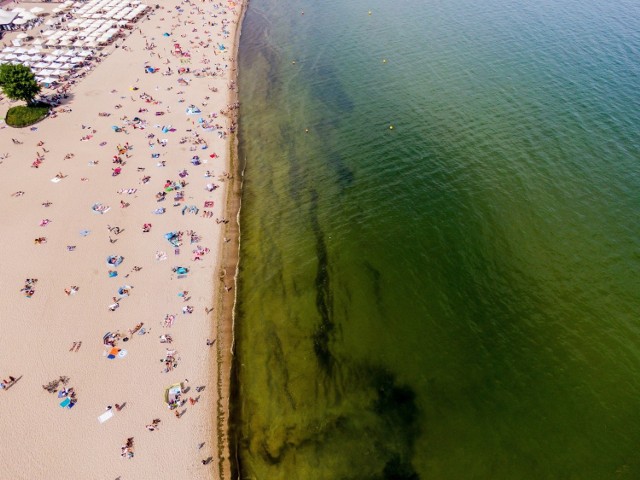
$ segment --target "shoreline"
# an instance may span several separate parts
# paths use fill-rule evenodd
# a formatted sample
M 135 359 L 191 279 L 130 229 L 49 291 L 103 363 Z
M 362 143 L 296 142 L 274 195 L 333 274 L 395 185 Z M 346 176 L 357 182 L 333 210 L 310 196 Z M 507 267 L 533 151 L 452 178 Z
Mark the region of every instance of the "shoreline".
M 141 163 L 140 152 L 146 148 L 135 129 L 124 136 L 107 127 L 118 123 L 121 112 L 113 112 L 115 86 L 121 90 L 122 112 L 133 116 L 131 101 L 145 90 L 161 101 L 153 110 L 167 110 L 161 121 L 174 124 L 179 132 L 194 117 L 184 117 L 186 103 L 170 112 L 175 94 L 162 93 L 173 88 L 176 77 L 140 76 L 140 84 L 132 72 L 149 53 L 140 48 L 144 38 L 157 36 L 164 31 L 174 34 L 167 47 L 177 40 L 197 52 L 199 35 L 183 24 L 170 25 L 176 15 L 175 8 L 210 10 L 212 4 L 187 4 L 178 0 L 153 11 L 117 44 L 128 49 L 108 47 L 109 53 L 88 75 L 70 89 L 71 98 L 57 109 L 58 114 L 35 125 L 36 130 L 1 127 L 0 138 L 16 138 L 25 146 L 7 145 L 8 155 L 0 163 L 5 178 L 0 181 L 0 191 L 4 196 L 21 187 L 25 195 L 4 203 L 9 249 L 2 260 L 4 293 L 0 293 L 0 315 L 10 320 L 3 324 L 1 375 L 18 374 L 20 382 L 0 395 L 11 395 L 4 400 L 18 402 L 13 415 L 0 420 L 8 444 L 14 444 L 14 455 L 0 457 L 11 463 L 7 475 L 15 471 L 15 478 L 40 478 L 43 472 L 86 478 L 87 471 L 118 472 L 125 478 L 142 478 L 161 469 L 162 476 L 230 479 L 237 470 L 231 452 L 230 395 L 234 342 L 234 314 L 240 238 L 239 216 L 242 182 L 238 152 L 237 126 L 224 140 L 207 140 L 226 162 L 205 167 L 228 172 L 216 192 L 196 194 L 201 209 L 202 199 L 216 198 L 214 212 L 230 220 L 220 225 L 183 214 L 172 220 L 166 216 L 148 217 L 156 202 L 142 200 L 151 187 L 136 185 L 135 165 L 145 165 L 154 182 L 171 177 L 184 148 L 171 143 L 183 133 L 167 134 L 170 148 L 157 150 L 172 166 L 171 173 L 160 173 L 149 163 Z M 208 304 L 204 314 L 176 317 L 176 325 L 167 331 L 154 320 L 176 306 L 174 290 L 188 281 L 161 280 L 163 270 L 180 259 L 149 263 L 149 251 L 168 247 L 160 232 L 188 228 L 192 221 L 205 234 L 203 242 L 214 240 L 208 260 L 188 264 L 195 271 L 209 272 L 208 278 L 189 286 L 196 311 Z M 205 53 L 212 63 L 222 60 L 230 66 L 223 78 L 202 80 L 187 74 L 187 101 L 207 106 L 194 98 L 208 93 L 195 85 L 235 83 L 236 87 L 213 95 L 204 112 L 237 102 L 238 51 L 242 24 L 249 2 L 243 0 L 229 4 L 227 51 Z M 142 271 L 130 272 L 132 293 L 116 313 L 104 311 L 100 300 L 121 280 L 105 280 L 94 256 L 102 257 L 103 252 L 122 254 L 128 269 L 136 260 Z M 130 354 L 114 363 L 96 360 L 96 337 L 108 329 L 115 331 L 126 320 L 144 320 L 147 334 L 124 345 Z M 195 382 L 210 384 L 183 420 L 168 419 L 158 391 L 185 376 Z M 52 400 L 38 385 L 61 373 L 69 376 L 80 400 L 71 412 L 49 407 Z M 166 348 L 155 337 L 161 333 L 173 334 L 179 353 L 177 373 L 157 378 L 157 365 L 141 359 L 153 358 Z M 136 145 L 120 176 L 97 178 L 94 174 L 112 170 L 103 146 L 126 141 Z M 79 210 L 89 201 L 109 199 L 132 205 L 100 216 Z M 101 450 L 114 448 L 126 436 L 135 436 L 135 459 L 123 461 Z M 102 426 L 94 419 L 112 398 L 126 397 L 125 408 Z M 57 253 L 81 227 L 90 229 L 88 250 L 78 242 L 77 254 Z M 25 302 L 13 287 L 31 276 L 40 279 L 33 298 Z M 44 141 L 47 156 L 38 170 L 28 168 L 38 140 Z M 89 116 L 96 140 L 79 143 L 73 138 Z M 72 295 L 77 305 L 69 306 L 71 298 L 57 297 L 64 282 L 76 282 L 79 287 Z M 103 230 L 105 220 L 127 232 L 108 243 Z M 163 419 L 156 433 L 144 432 L 141 415 Z M 86 340 L 72 353 L 58 353 L 57 347 L 77 337 Z M 153 220 L 153 231 L 126 245 L 144 221 Z M 238 109 L 229 109 L 217 119 L 227 128 L 237 121 Z M 165 69 L 160 54 L 175 65 L 175 59 L 161 52 L 163 37 L 159 37 L 158 60 L 150 61 Z M 54 222 L 43 231 L 34 221 L 46 212 Z M 28 239 L 43 233 L 47 235 L 46 245 L 31 246 Z M 113 196 L 117 185 L 134 192 L 131 196 Z M 47 180 L 58 170 L 65 171 L 55 186 Z M 65 431 L 65 445 L 60 445 L 51 432 Z M 204 337 L 213 335 L 216 348 L 204 347 Z M 211 467 L 203 468 L 198 459 L 210 454 Z M 192 69 L 205 66 L 193 55 L 189 60 Z M 53 206 L 44 212 L 38 202 L 52 200 Z M 72 448 L 75 460 L 68 463 L 63 452 Z M 200 174 L 188 178 L 187 185 L 201 183 Z M 98 113 L 111 109 L 111 118 L 97 118 Z M 33 456 L 15 454 L 33 450 L 44 453 Z M 60 160 L 67 151 L 73 151 L 75 158 Z M 196 20 L 198 30 L 212 28 Z M 126 91 L 130 85 L 140 85 L 140 91 Z M 147 130 L 154 131 L 151 125 L 160 119 L 150 118 Z M 47 327 L 43 329 L 39 319 L 47 317 Z M 193 446 L 203 438 L 207 438 L 196 451 Z M 188 165 L 194 174 L 204 170 Z M 185 32 L 179 40 L 174 30 Z M 12 104 L 4 99 L 0 109 Z
M 229 242 L 220 241 L 220 255 L 221 265 L 218 273 L 219 277 L 229 275 L 233 277 L 233 299 L 224 293 L 224 281 L 219 281 L 217 291 L 219 319 L 216 337 L 227 341 L 218 343 L 217 352 L 217 375 L 218 391 L 222 393 L 217 400 L 216 422 L 218 441 L 218 455 L 220 480 L 230 479 L 237 475 L 238 468 L 232 443 L 231 418 L 231 378 L 234 360 L 235 332 L 235 310 L 237 299 L 237 280 L 240 258 L 240 217 L 243 173 L 240 169 L 238 150 L 239 143 L 238 134 L 239 128 L 229 136 L 229 163 L 227 167 L 233 178 L 227 184 L 225 204 L 225 217 L 236 219 L 225 226 L 224 237 L 229 239 Z M 232 80 L 237 87 L 232 91 L 227 103 L 232 104 L 239 101 L 238 81 L 238 58 L 242 26 L 248 6 L 248 0 L 241 0 L 241 8 L 237 21 L 233 44 L 233 71 Z M 235 120 L 239 122 L 239 109 L 234 112 Z

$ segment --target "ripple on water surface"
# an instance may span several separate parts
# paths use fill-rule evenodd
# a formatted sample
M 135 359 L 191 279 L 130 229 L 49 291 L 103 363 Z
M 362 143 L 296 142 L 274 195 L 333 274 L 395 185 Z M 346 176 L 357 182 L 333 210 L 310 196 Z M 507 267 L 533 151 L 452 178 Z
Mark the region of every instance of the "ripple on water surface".
M 241 156 L 247 161 L 242 216 L 243 235 L 238 320 L 238 426 L 243 479 L 450 479 L 635 478 L 639 476 L 640 415 L 636 400 L 640 391 L 640 332 L 635 321 L 640 304 L 639 157 L 639 92 L 640 8 L 635 2 L 553 1 L 524 3 L 507 0 L 470 1 L 338 2 L 252 0 L 245 22 L 240 50 Z

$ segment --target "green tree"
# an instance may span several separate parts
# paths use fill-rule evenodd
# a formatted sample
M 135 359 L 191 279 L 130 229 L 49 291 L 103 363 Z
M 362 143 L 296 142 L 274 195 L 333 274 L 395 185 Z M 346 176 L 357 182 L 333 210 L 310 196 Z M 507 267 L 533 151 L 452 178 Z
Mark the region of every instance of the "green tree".
M 37 82 L 33 73 L 30 68 L 20 64 L 15 65 L 9 64 L 0 64 L 0 87 L 6 96 L 13 100 L 21 100 L 26 101 L 28 105 L 32 105 L 36 96 L 41 91 L 41 87 Z

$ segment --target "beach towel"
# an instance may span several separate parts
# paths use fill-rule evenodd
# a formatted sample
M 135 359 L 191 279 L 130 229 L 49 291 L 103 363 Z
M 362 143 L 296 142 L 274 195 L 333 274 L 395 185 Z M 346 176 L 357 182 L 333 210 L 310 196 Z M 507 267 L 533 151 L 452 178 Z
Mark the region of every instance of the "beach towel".
M 69 397 L 67 397 L 60 403 L 60 407 L 65 408 L 69 407 L 71 403 L 71 401 Z
M 108 410 L 98 417 L 98 421 L 101 423 L 103 423 L 113 417 L 114 415 L 113 411 L 111 409 L 109 410 Z
M 107 356 L 108 359 L 114 359 L 119 354 L 120 350 L 119 348 L 112 348 L 109 352 Z
M 100 203 L 96 203 L 92 205 L 91 210 L 95 213 L 99 214 L 103 214 L 109 211 L 111 207 L 102 204 Z

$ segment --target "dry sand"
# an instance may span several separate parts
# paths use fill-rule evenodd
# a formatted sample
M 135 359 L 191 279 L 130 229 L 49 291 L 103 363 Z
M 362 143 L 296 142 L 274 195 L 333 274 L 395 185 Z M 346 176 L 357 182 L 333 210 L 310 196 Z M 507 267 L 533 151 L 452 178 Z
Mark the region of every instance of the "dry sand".
M 232 327 L 229 314 L 235 293 L 235 215 L 226 209 L 237 183 L 221 175 L 236 170 L 231 158 L 236 137 L 220 138 L 217 130 L 205 133 L 196 120 L 217 113 L 210 121 L 229 129 L 232 120 L 219 112 L 235 101 L 235 94 L 228 87 L 235 77 L 236 32 L 243 8 L 240 2 L 184 3 L 169 1 L 136 27 L 124 43 L 129 49 L 116 48 L 90 75 L 73 88 L 65 107 L 72 110 L 37 124 L 37 130 L 0 128 L 0 165 L 0 218 L 4 253 L 0 258 L 0 378 L 17 377 L 18 381 L 0 393 L 1 479 L 173 479 L 230 478 L 227 435 L 229 369 Z M 180 408 L 180 419 L 164 403 L 165 387 L 188 380 L 185 398 L 199 399 Z M 72 409 L 59 407 L 62 399 L 42 386 L 64 375 L 78 397 Z M 118 331 L 130 340 L 116 343 L 128 353 L 123 358 L 107 359 L 103 334 Z M 166 180 L 187 182 L 184 199 L 174 206 L 174 190 L 160 203 L 155 194 L 164 190 Z M 202 238 L 193 244 L 185 232 L 178 255 L 163 235 L 168 232 L 193 230 Z M 112 176 L 117 145 L 132 145 L 120 175 Z M 197 78 L 192 74 L 176 74 L 178 67 L 214 69 L 218 63 L 222 74 Z M 112 125 L 124 125 L 123 117 L 146 119 L 147 128 L 113 132 Z M 121 299 L 115 312 L 107 309 L 120 286 L 130 285 L 130 296 Z M 168 347 L 176 350 L 176 367 L 165 374 L 162 360 Z M 97 418 L 117 402 L 125 407 L 102 425 Z M 170 54 L 176 42 L 191 53 L 189 64 Z M 121 446 L 132 436 L 134 457 L 121 458 Z M 38 279 L 30 299 L 21 291 L 27 279 Z M 110 268 L 105 261 L 110 254 L 125 257 L 117 268 Z M 93 213 L 91 206 L 98 202 L 111 207 L 105 214 Z M 207 144 L 207 150 L 191 143 L 195 131 Z M 180 266 L 190 269 L 186 278 L 179 278 L 171 269 Z M 198 245 L 209 250 L 198 262 L 192 252 Z M 185 115 L 190 103 L 202 109 L 202 115 Z M 166 314 L 176 315 L 173 327 L 162 327 Z M 44 160 L 37 169 L 30 165 L 45 148 Z M 142 321 L 145 334 L 127 334 Z M 144 74 L 145 61 L 161 72 Z M 159 343 L 162 334 L 171 334 L 173 344 Z M 162 420 L 154 432 L 145 428 L 155 419 Z M 222 19 L 229 20 L 228 37 L 223 36 Z M 182 213 L 184 205 L 197 207 L 198 213 Z M 162 76 L 167 58 L 174 73 Z M 148 103 L 139 97 L 145 92 L 157 102 Z M 64 289 L 77 285 L 79 291 L 68 296 Z M 190 160 L 196 154 L 204 164 L 194 166 Z M 220 187 L 210 193 L 204 187 L 210 182 Z M 167 138 L 167 147 L 148 143 Z M 155 260 L 157 251 L 166 252 L 166 260 Z M 160 127 L 170 125 L 176 130 L 162 134 Z M 142 233 L 143 223 L 152 223 L 150 232 Z M 193 306 L 193 314 L 181 313 L 184 306 Z M 51 181 L 59 172 L 65 176 L 57 184 Z M 145 49 L 145 41 L 157 45 L 153 51 Z M 161 206 L 167 210 L 163 215 L 151 213 Z M 121 228 L 119 235 L 108 231 L 108 226 Z M 5 100 L 0 106 L 2 116 L 9 105 Z M 217 339 L 213 347 L 206 346 L 206 339 Z M 37 237 L 46 237 L 46 243 L 34 244 Z M 178 78 L 185 78 L 189 86 L 178 85 Z M 213 208 L 204 208 L 204 201 L 214 201 Z M 188 290 L 188 302 L 177 295 Z M 219 280 L 221 269 L 227 268 L 225 279 Z M 117 193 L 122 189 L 135 189 L 135 193 Z M 109 277 L 108 270 L 118 271 L 118 277 Z M 180 179 L 179 172 L 186 169 L 189 175 Z M 96 129 L 90 140 L 80 141 Z M 215 222 L 228 217 L 229 224 Z M 207 169 L 215 176 L 205 178 Z

